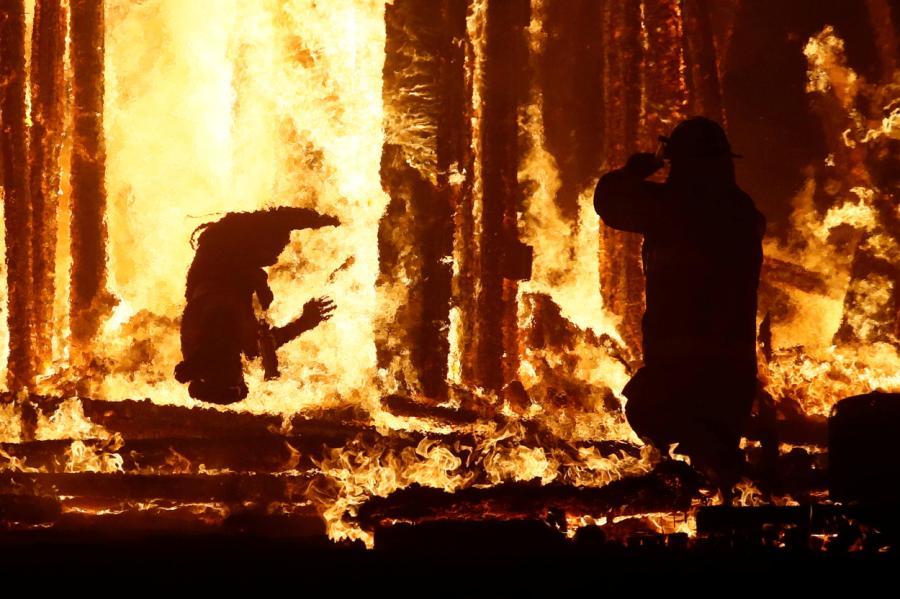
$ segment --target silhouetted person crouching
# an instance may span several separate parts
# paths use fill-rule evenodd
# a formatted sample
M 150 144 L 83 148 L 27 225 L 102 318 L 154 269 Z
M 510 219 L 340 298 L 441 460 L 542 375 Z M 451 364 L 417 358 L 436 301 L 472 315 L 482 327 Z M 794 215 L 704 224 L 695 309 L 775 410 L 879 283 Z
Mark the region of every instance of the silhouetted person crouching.
M 268 379 L 278 375 L 275 349 L 331 317 L 334 306 L 330 299 L 320 298 L 307 302 L 300 317 L 282 327 L 270 328 L 256 317 L 253 306 L 254 293 L 262 310 L 268 309 L 274 298 L 264 268 L 275 264 L 280 254 L 289 243 L 291 230 L 340 225 L 337 218 L 303 208 L 282 207 L 258 212 L 228 213 L 218 221 L 201 226 L 194 259 L 187 274 L 186 295 L 187 303 L 181 320 L 181 342 L 183 361 L 176 366 L 175 377 L 180 383 L 189 383 L 189 394 L 196 399 L 222 404 L 235 402 L 247 397 L 248 391 L 243 375 L 242 355 L 250 359 L 262 356 Z
M 720 484 L 735 480 L 740 462 L 739 445 L 742 426 L 749 416 L 756 388 L 756 297 L 762 258 L 761 242 L 766 221 L 755 208 L 751 198 L 736 185 L 730 145 L 720 125 L 699 116 L 680 123 L 663 143 L 659 154 L 641 153 L 633 155 L 624 167 L 604 175 L 597 184 L 594 199 L 596 210 L 605 224 L 613 228 L 643 234 L 643 261 L 646 284 L 646 310 L 642 320 L 644 365 L 625 387 L 626 415 L 633 430 L 665 452 L 672 442 Z M 662 158 L 670 160 L 670 171 L 664 184 L 644 180 L 665 166 Z

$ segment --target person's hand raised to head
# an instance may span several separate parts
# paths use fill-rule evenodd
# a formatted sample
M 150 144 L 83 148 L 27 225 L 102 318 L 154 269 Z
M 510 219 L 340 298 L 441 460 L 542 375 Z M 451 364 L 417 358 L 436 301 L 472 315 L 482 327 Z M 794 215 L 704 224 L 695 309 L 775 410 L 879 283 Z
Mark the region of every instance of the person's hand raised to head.
M 664 161 L 655 154 L 647 152 L 633 154 L 628 160 L 626 164 L 625 169 L 632 174 L 641 178 L 646 178 L 654 174 L 665 166 Z

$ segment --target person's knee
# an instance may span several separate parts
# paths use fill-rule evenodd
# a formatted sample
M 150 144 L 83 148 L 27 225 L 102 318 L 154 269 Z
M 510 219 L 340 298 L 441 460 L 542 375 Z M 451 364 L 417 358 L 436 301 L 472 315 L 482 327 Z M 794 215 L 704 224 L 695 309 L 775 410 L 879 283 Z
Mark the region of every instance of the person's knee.
M 671 441 L 669 432 L 665 419 L 660 411 L 648 405 L 648 402 L 630 400 L 625 407 L 625 414 L 629 425 L 640 438 L 650 442 L 658 448 L 664 451 Z

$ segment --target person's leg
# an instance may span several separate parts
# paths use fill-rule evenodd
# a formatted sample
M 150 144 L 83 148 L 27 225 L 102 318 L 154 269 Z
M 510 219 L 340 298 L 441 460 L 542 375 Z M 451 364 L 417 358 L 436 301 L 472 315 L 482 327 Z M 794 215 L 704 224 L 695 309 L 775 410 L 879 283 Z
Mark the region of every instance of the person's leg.
M 190 376 L 189 394 L 196 399 L 213 403 L 225 404 L 239 401 L 247 395 L 248 391 L 243 375 L 242 352 L 238 301 L 226 295 L 210 295 L 195 308 L 196 312 L 188 332 L 183 325 L 183 345 L 187 331 L 191 340 L 191 355 L 184 358 L 190 365 L 189 369 L 182 367 L 179 374 Z
M 639 370 L 622 392 L 626 395 L 625 414 L 629 424 L 639 437 L 652 444 L 665 456 L 668 452 L 669 446 L 676 441 L 680 417 L 672 390 L 678 387 L 660 371 L 646 368 Z
M 698 380 L 694 390 L 691 405 L 691 425 L 686 437 L 685 444 L 694 465 L 708 477 L 711 483 L 718 487 L 727 495 L 740 479 L 744 468 L 744 458 L 739 446 L 743 428 L 752 406 L 752 397 L 755 387 L 755 380 L 749 382 L 746 376 L 733 376 L 723 370 L 709 372 L 705 380 Z

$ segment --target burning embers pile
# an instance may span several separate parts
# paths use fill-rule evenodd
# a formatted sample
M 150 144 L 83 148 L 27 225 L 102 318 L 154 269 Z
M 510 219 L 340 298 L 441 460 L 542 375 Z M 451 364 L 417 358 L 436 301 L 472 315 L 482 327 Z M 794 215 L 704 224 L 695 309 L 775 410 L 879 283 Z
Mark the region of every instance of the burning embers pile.
M 695 534 L 695 508 L 722 501 L 703 489 L 690 468 L 641 444 L 623 418 L 620 391 L 639 363 L 642 280 L 639 237 L 601 227 L 589 200 L 598 175 L 691 113 L 724 120 L 719 78 L 734 19 L 733 4 L 685 0 L 622 2 L 511 0 L 216 2 L 101 0 L 0 0 L 3 178 L 8 325 L 3 330 L 8 393 L 0 408 L 0 516 L 8 526 L 270 530 L 367 542 L 380 525 L 453 519 L 545 520 L 568 534 L 593 523 L 615 536 L 639 532 Z M 750 478 L 781 481 L 781 486 L 744 481 L 738 488 L 741 504 L 810 502 L 827 496 L 824 474 L 825 416 L 840 398 L 877 389 L 900 390 L 898 273 L 900 224 L 895 193 L 900 97 L 896 60 L 885 59 L 881 81 L 865 81 L 846 66 L 842 41 L 828 28 L 808 41 L 809 96 L 826 132 L 830 153 L 797 196 L 788 236 L 768 242 L 760 298 L 760 367 L 766 390 L 745 444 Z M 268 276 L 275 299 L 267 314 L 273 323 L 287 322 L 309 298 L 328 295 L 338 304 L 333 318 L 279 350 L 280 378 L 266 381 L 260 364 L 245 365 L 250 396 L 225 408 L 197 402 L 173 379 L 192 230 L 228 212 L 257 210 L 277 205 L 305 206 L 339 217 L 341 228 L 296 232 Z M 890 42 L 890 20 L 876 32 Z

